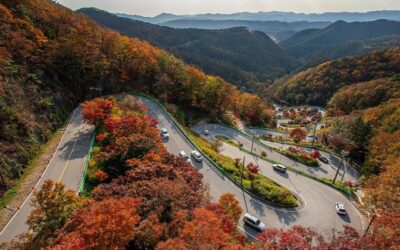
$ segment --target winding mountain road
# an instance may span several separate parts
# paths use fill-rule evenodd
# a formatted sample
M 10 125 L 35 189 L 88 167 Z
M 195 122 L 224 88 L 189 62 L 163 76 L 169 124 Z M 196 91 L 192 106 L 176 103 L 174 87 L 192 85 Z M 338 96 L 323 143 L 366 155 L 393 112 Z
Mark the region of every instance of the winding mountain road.
M 84 122 L 80 107 L 74 110 L 74 111 L 54 154 L 47 167 L 39 180 L 35 186 L 35 189 L 40 189 L 45 180 L 51 179 L 56 182 L 61 182 L 65 185 L 65 189 L 78 190 L 88 154 L 93 133 L 93 128 Z M 6 241 L 10 241 L 16 236 L 27 231 L 28 227 L 26 223 L 28 217 L 32 210 L 31 202 L 33 193 L 31 192 L 20 207 L 0 233 L 0 244 Z
M 262 141 L 262 143 L 253 143 L 253 151 L 260 155 L 262 151 L 266 152 L 268 158 L 286 165 L 294 167 L 319 177 L 333 179 L 340 164 L 341 159 L 334 155 L 321 151 L 319 152 L 328 159 L 330 163 L 328 164 L 318 161 L 320 166 L 316 167 L 310 167 L 295 161 L 287 157 L 272 149 L 275 148 L 283 150 L 289 148 L 291 145 L 276 143 L 274 142 Z M 241 142 L 244 148 L 250 151 L 252 143 L 250 136 L 232 128 L 216 124 L 198 124 L 191 128 L 194 131 L 199 134 L 203 134 L 203 130 L 209 130 L 209 134 L 208 139 L 212 139 L 219 135 L 229 138 L 236 142 Z M 340 173 L 339 171 L 338 180 L 340 180 L 343 176 L 343 180 L 356 183 L 358 177 L 356 172 L 350 167 L 348 163 L 344 161 L 344 168 L 342 167 Z M 228 145 L 224 143 L 225 147 Z
M 217 199 L 223 193 L 233 193 L 239 201 L 244 211 L 256 216 L 265 223 L 268 228 L 286 228 L 296 224 L 306 227 L 310 227 L 328 238 L 332 237 L 332 229 L 340 231 L 343 225 L 350 225 L 360 232 L 364 230 L 362 217 L 359 212 L 346 197 L 337 191 L 325 185 L 295 173 L 281 174 L 272 170 L 271 164 L 232 147 L 227 154 L 236 158 L 246 156 L 246 162 L 253 162 L 259 164 L 262 173 L 290 189 L 302 199 L 303 205 L 297 208 L 286 209 L 265 203 L 244 192 L 216 169 L 213 165 L 206 161 L 200 163 L 193 161 L 193 165 L 203 174 L 205 183 L 209 186 L 209 191 L 212 198 Z M 91 139 L 93 135 L 93 128 L 84 123 L 80 108 L 76 108 L 54 155 L 45 171 L 35 187 L 39 188 L 47 178 L 63 182 L 67 189 L 77 190 L 79 185 L 89 151 Z M 189 153 L 195 148 L 186 138 L 161 106 L 148 98 L 137 96 L 148 108 L 148 112 L 158 120 L 158 127 L 167 129 L 170 134 L 170 138 L 165 144 L 169 151 L 174 154 L 178 154 L 182 150 Z M 0 242 L 9 241 L 17 235 L 27 230 L 26 220 L 32 209 L 31 203 L 32 197 L 31 193 L 0 234 Z M 334 204 L 337 200 L 344 203 L 347 208 L 348 216 L 343 217 L 336 214 Z M 249 237 L 254 237 L 257 232 L 241 223 L 240 227 Z
M 271 163 L 261 160 L 232 146 L 230 147 L 228 155 L 235 158 L 246 157 L 246 162 L 251 162 L 258 163 L 264 175 L 287 187 L 301 197 L 304 205 L 298 208 L 289 209 L 281 208 L 265 203 L 245 193 L 238 187 L 206 161 L 200 163 L 193 161 L 193 165 L 203 174 L 204 180 L 209 186 L 211 196 L 216 200 L 223 193 L 233 193 L 239 201 L 244 211 L 256 216 L 265 223 L 268 228 L 285 228 L 297 224 L 306 227 L 311 227 L 329 239 L 332 235 L 332 229 L 339 231 L 343 230 L 343 225 L 349 225 L 355 228 L 358 232 L 362 232 L 364 229 L 362 216 L 356 207 L 341 193 L 323 184 L 301 175 L 289 172 L 286 174 L 281 174 L 273 170 Z M 187 140 L 180 130 L 172 121 L 168 114 L 164 111 L 160 105 L 149 99 L 139 96 L 138 98 L 148 107 L 149 113 L 155 117 L 159 122 L 158 127 L 167 129 L 170 134 L 170 138 L 165 144 L 170 152 L 177 155 L 183 149 L 187 154 L 196 148 Z M 339 216 L 336 212 L 334 205 L 338 201 L 342 203 L 347 207 L 348 216 Z M 242 229 L 248 234 L 253 236 L 257 233 L 247 227 L 242 225 Z

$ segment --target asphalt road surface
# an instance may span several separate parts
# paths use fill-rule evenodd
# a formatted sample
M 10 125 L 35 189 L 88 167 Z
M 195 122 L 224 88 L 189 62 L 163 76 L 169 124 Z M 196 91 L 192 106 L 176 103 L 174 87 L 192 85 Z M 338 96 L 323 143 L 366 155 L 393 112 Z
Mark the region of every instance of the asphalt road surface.
M 42 177 L 35 186 L 37 190 L 42 186 L 45 180 L 50 179 L 55 181 L 64 183 L 66 189 L 78 190 L 88 154 L 91 140 L 93 132 L 93 128 L 83 122 L 83 117 L 79 106 L 74 112 L 59 144 L 52 158 L 42 176 Z M 0 234 L 0 243 L 11 240 L 16 236 L 27 231 L 28 227 L 26 221 L 32 209 L 31 203 L 32 197 L 32 193 L 31 193 L 17 211 L 9 222 L 5 227 Z
M 343 230 L 343 225 L 349 225 L 355 228 L 359 232 L 363 232 L 363 223 L 361 215 L 357 209 L 353 205 L 343 194 L 329 187 L 311 179 L 298 174 L 293 173 L 281 174 L 273 170 L 271 164 L 262 160 L 257 159 L 251 155 L 245 153 L 232 146 L 227 154 L 235 158 L 245 156 L 247 164 L 251 161 L 259 164 L 262 173 L 288 188 L 302 199 L 304 205 L 298 208 L 288 209 L 280 208 L 260 201 L 245 193 L 217 170 L 213 166 L 209 165 L 204 161 L 199 163 L 192 159 L 193 165 L 203 174 L 205 182 L 209 185 L 210 195 L 216 200 L 222 193 L 230 193 L 234 194 L 240 203 L 244 211 L 249 213 L 257 217 L 266 224 L 267 228 L 286 228 L 297 224 L 306 227 L 310 227 L 317 231 L 329 239 L 332 235 L 332 229 L 339 231 Z M 144 97 L 136 97 L 146 104 L 150 113 L 159 121 L 158 128 L 165 128 L 169 131 L 170 139 L 164 143 L 170 152 L 177 155 L 183 149 L 188 155 L 194 148 L 185 138 L 167 115 L 158 104 Z M 335 202 L 342 202 L 347 208 L 348 215 L 344 216 L 339 216 L 334 208 Z M 253 237 L 258 233 L 250 228 L 241 224 L 241 228 L 250 236 Z

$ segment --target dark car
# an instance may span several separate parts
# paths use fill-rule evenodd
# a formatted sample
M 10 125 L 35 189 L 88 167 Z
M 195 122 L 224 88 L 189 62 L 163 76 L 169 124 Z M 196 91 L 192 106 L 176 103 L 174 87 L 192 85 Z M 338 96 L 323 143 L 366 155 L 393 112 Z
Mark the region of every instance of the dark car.
M 328 164 L 329 162 L 329 161 L 326 157 L 322 156 L 320 156 L 319 159 L 321 162 Z

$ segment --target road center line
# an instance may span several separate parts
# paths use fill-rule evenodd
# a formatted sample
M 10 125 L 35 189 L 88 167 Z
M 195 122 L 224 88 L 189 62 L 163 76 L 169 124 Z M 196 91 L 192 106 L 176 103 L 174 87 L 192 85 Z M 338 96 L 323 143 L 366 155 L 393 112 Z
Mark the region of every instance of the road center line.
M 69 155 L 67 160 L 65 164 L 62 172 L 60 176 L 57 181 L 57 183 L 61 183 L 60 182 L 67 168 L 71 157 L 75 147 L 78 139 L 79 139 L 79 136 L 80 130 L 82 126 L 82 124 L 81 124 L 78 129 L 78 136 L 75 140 L 72 148 Z

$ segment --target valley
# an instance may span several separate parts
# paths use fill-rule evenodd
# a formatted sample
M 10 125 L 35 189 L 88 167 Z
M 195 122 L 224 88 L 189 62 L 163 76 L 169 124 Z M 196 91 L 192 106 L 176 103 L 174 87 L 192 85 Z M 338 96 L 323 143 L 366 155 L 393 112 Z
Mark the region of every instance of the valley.
M 221 13 L 185 14 L 182 9 L 171 14 L 161 10 L 169 3 L 160 3 L 150 9 L 162 14 L 151 17 L 144 16 L 147 2 L 128 3 L 122 8 L 118 2 L 102 10 L 102 0 L 90 5 L 42 0 L 0 0 L 0 158 L 0 191 L 4 225 L 0 232 L 0 249 L 167 249 L 242 249 L 383 250 L 400 247 L 400 174 L 400 12 L 396 10 L 311 12 L 264 11 Z M 44 145 L 60 137 L 59 144 L 43 151 Z M 33 171 L 35 159 L 44 159 L 40 166 Z M 333 7 L 326 3 L 314 6 Z M 198 0 L 188 0 L 188 6 Z

